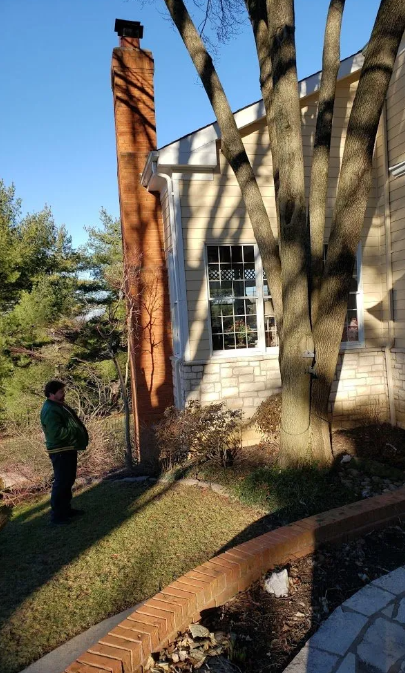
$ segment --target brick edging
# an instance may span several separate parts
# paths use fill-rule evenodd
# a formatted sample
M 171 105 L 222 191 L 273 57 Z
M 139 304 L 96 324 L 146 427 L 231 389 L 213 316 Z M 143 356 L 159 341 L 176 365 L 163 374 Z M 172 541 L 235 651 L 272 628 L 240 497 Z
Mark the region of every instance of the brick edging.
M 64 671 L 68 673 L 141 673 L 151 653 L 164 647 L 191 623 L 199 619 L 202 610 L 223 604 L 238 592 L 246 589 L 264 573 L 273 567 L 312 552 L 319 546 L 327 542 L 339 543 L 384 526 L 405 513 L 405 486 L 395 491 L 357 502 L 310 517 L 269 532 L 237 546 L 215 557 L 182 576 L 153 597 L 145 602 L 127 618 L 91 647 Z

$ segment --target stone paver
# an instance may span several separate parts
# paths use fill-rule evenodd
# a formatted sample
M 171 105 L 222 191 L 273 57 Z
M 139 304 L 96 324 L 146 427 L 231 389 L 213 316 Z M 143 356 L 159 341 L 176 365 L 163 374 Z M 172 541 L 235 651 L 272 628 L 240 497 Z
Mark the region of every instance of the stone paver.
M 363 615 L 353 612 L 344 612 L 340 606 L 333 613 L 322 625 L 317 632 L 311 639 L 311 645 L 324 649 L 324 643 L 327 643 L 327 650 L 332 653 L 340 655 L 346 654 L 353 640 L 367 623 L 368 619 Z
M 347 655 L 342 662 L 336 672 L 337 673 L 356 673 L 356 656 L 352 653 L 348 653 Z
M 384 617 L 380 617 L 369 627 L 357 649 L 357 653 L 360 659 L 366 663 L 385 673 L 405 655 L 405 631 L 403 627 Z
M 389 573 L 373 581 L 372 584 L 377 586 L 386 591 L 388 591 L 396 595 L 401 593 L 405 593 L 405 568 L 401 567 L 396 570 Z
M 333 612 L 285 670 L 285 673 L 363 673 L 371 671 L 375 673 L 405 673 L 405 565 L 364 587 Z
M 393 595 L 371 584 L 369 584 L 355 594 L 348 600 L 344 604 L 345 607 L 367 616 L 370 616 L 386 607 L 389 602 L 393 600 Z
M 336 663 L 338 661 L 338 657 L 328 653 L 306 645 L 299 653 L 284 671 L 284 673 L 308 673 L 309 671 L 312 673 L 332 673 Z

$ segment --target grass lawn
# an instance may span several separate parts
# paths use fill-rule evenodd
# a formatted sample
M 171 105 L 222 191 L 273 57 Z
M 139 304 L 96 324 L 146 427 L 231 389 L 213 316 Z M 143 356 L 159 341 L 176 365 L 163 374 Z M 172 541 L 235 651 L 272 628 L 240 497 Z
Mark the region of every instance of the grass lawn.
M 174 579 L 217 553 L 242 535 L 249 537 L 257 533 L 263 513 L 257 509 L 233 502 L 208 490 L 161 483 L 149 488 L 126 483 L 105 482 L 83 491 L 75 497 L 75 505 L 86 510 L 86 516 L 66 527 L 50 527 L 49 522 L 49 499 L 45 498 L 14 508 L 10 521 L 0 533 L 0 673 L 15 673 L 65 641 L 106 617 L 117 613 L 154 594 Z

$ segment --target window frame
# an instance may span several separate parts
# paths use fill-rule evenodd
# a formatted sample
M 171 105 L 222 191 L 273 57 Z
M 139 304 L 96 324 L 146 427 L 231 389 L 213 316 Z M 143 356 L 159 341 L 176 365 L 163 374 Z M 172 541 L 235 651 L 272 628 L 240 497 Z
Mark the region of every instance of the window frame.
M 251 356 L 269 354 L 277 355 L 279 351 L 279 346 L 272 346 L 266 347 L 265 338 L 264 303 L 265 298 L 263 294 L 263 265 L 257 244 L 249 241 L 236 243 L 214 242 L 206 242 L 204 246 L 204 260 L 208 313 L 208 327 L 211 358 L 234 358 L 240 356 Z M 213 335 L 211 319 L 211 301 L 209 281 L 208 247 L 254 246 L 254 254 L 256 290 L 257 342 L 256 346 L 252 348 L 241 348 L 214 350 L 213 345 Z M 357 273 L 357 285 L 356 302 L 358 325 L 358 341 L 341 341 L 340 350 L 348 350 L 364 348 L 365 344 L 364 331 L 364 310 L 362 276 L 362 247 L 360 242 L 356 253 Z

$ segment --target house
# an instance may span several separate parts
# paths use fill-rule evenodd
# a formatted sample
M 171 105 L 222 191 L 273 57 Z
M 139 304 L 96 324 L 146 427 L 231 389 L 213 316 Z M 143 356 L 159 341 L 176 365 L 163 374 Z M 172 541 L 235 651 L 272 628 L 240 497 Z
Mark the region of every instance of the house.
M 231 408 L 240 407 L 248 418 L 269 393 L 280 389 L 277 332 L 267 285 L 255 239 L 234 176 L 221 151 L 221 138 L 215 122 L 156 150 L 152 54 L 140 47 L 143 29 L 138 22 L 117 21 L 120 46 L 113 52 L 112 79 L 115 108 L 119 187 L 125 256 L 128 269 L 142 255 L 142 266 L 158 278 L 158 298 L 153 302 L 157 312 L 150 330 L 150 311 L 141 316 L 143 327 L 134 348 L 137 407 L 141 422 L 155 418 L 172 399 L 179 408 L 192 399 L 205 403 L 224 401 Z M 405 42 L 400 50 L 384 108 L 376 142 L 372 185 L 350 296 L 337 371 L 330 402 L 334 409 L 334 421 L 344 426 L 367 414 L 405 427 Z M 330 225 L 347 124 L 364 57 L 360 52 L 341 61 L 337 87 L 331 151 L 327 225 Z M 275 212 L 271 159 L 263 102 L 259 101 L 234 113 L 269 213 Z M 302 116 L 305 169 L 309 177 L 320 72 L 299 82 Z

